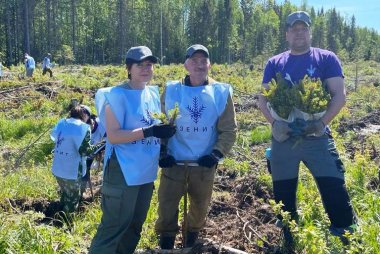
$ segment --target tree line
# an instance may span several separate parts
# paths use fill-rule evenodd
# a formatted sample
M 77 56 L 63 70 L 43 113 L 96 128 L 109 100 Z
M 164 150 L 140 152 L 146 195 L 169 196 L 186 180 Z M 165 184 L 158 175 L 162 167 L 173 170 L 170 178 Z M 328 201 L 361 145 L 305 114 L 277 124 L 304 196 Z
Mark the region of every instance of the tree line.
M 369 60 L 380 61 L 380 34 L 373 29 L 358 27 L 354 16 L 345 19 L 335 8 L 327 10 L 310 7 L 305 4 L 299 8 L 287 1 L 279 5 L 273 0 L 0 0 L 0 61 L 8 65 L 20 63 L 25 52 L 33 56 L 39 61 L 49 52 L 53 54 L 53 60 L 59 63 L 96 64 L 122 63 L 128 48 L 137 45 L 147 45 L 161 60 L 163 64 L 184 62 L 184 50 L 191 44 L 200 43 L 208 47 L 213 62 L 222 63 L 242 62 L 249 63 L 258 58 L 264 59 L 287 48 L 285 37 L 285 21 L 288 14 L 299 9 L 308 11 L 312 19 L 312 45 L 332 50 L 345 60 Z

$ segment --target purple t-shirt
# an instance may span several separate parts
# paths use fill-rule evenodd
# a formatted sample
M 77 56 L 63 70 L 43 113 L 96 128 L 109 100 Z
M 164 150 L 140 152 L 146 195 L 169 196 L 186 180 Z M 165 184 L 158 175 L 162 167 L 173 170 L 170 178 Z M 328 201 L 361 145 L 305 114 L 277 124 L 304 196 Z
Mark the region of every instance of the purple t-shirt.
M 307 75 L 312 78 L 319 78 L 322 82 L 327 79 L 333 77 L 344 77 L 341 65 L 339 59 L 333 52 L 318 48 L 311 47 L 307 53 L 300 55 L 292 55 L 289 50 L 270 58 L 264 70 L 263 83 L 268 83 L 276 77 L 276 73 L 280 72 L 283 78 L 287 80 L 290 85 L 289 76 L 293 83 L 297 83 Z

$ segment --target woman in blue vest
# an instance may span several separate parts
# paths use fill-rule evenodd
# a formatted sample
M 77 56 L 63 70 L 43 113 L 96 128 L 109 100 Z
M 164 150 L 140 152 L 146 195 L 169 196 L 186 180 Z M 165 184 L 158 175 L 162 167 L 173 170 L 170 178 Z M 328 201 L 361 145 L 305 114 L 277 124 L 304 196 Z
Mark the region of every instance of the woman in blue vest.
M 82 193 L 82 183 L 81 178 L 86 172 L 86 156 L 91 153 L 93 148 L 90 144 L 90 127 L 87 123 L 88 117 L 83 108 L 79 104 L 71 109 L 68 118 L 62 119 L 58 122 L 51 132 L 51 138 L 55 143 L 53 164 L 52 167 L 52 173 L 56 178 L 61 190 L 61 204 L 63 204 L 63 211 L 69 213 L 73 212 L 77 210 Z
M 157 62 L 157 58 L 153 56 L 151 50 L 145 46 L 131 47 L 127 52 L 126 61 L 129 81 L 116 86 L 98 90 L 95 97 L 100 124 L 104 126 L 107 134 L 102 192 L 102 216 L 100 225 L 90 247 L 90 253 L 94 254 L 113 253 L 133 253 L 139 241 L 142 228 L 149 208 L 153 190 L 153 183 L 157 176 L 159 154 L 160 150 L 160 138 L 169 138 L 175 134 L 175 127 L 167 124 L 161 124 L 153 118 L 151 114 L 160 112 L 160 102 L 158 86 L 147 86 L 153 75 L 153 65 Z

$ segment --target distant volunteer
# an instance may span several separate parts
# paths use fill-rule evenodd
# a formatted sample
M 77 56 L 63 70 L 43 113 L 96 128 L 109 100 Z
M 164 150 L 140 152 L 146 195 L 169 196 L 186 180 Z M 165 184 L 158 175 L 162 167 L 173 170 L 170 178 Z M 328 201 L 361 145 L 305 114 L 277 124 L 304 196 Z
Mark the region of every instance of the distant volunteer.
M 63 205 L 63 211 L 70 213 L 74 212 L 77 210 L 82 194 L 82 176 L 86 174 L 86 156 L 92 152 L 93 148 L 90 144 L 90 127 L 87 123 L 88 117 L 83 108 L 78 105 L 71 109 L 68 118 L 61 119 L 56 125 L 51 132 L 51 139 L 55 142 L 53 163 L 52 168 L 52 172 L 56 179 L 60 187 L 61 195 L 61 202 Z
M 91 130 L 91 135 L 90 144 L 97 147 L 93 150 L 95 151 L 88 156 L 87 156 L 86 160 L 86 164 L 87 168 L 86 173 L 82 178 L 83 183 L 82 186 L 83 190 L 82 192 L 84 193 L 87 186 L 87 183 L 91 183 L 90 175 L 91 175 L 90 171 L 95 157 L 96 156 L 104 151 L 105 144 L 103 144 L 106 135 L 105 130 L 103 126 L 99 124 L 99 118 L 92 114 L 91 111 L 90 107 L 86 105 L 81 105 L 85 113 L 88 117 L 88 119 L 87 124 L 90 126 Z
M 33 57 L 32 57 L 27 53 L 25 53 L 24 61 L 26 72 L 26 76 L 28 77 L 32 77 L 33 75 L 33 74 L 35 67 L 35 61 Z

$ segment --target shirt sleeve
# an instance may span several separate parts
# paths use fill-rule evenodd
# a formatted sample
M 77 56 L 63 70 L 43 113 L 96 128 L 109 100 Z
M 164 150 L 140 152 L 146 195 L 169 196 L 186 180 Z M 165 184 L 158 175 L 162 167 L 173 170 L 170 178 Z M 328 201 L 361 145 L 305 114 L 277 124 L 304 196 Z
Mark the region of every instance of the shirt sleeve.
M 276 74 L 275 71 L 274 64 L 269 60 L 266 65 L 264 71 L 262 83 L 265 84 L 271 82 L 272 79 L 275 78 Z
M 329 55 L 327 55 L 324 66 L 324 73 L 322 78 L 321 79 L 323 80 L 334 77 L 340 77 L 344 78 L 342 67 L 340 62 L 337 56 L 332 52 L 331 51 Z
M 218 136 L 217 141 L 213 148 L 219 151 L 225 156 L 231 149 L 236 139 L 237 130 L 237 126 L 236 115 L 232 97 L 231 93 L 227 100 L 227 104 L 225 109 L 221 116 L 219 117 L 217 125 Z

